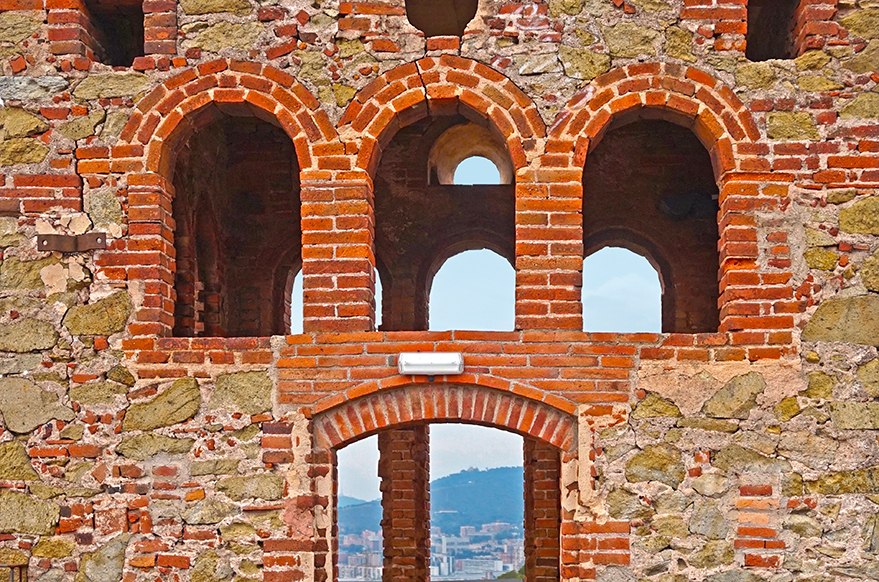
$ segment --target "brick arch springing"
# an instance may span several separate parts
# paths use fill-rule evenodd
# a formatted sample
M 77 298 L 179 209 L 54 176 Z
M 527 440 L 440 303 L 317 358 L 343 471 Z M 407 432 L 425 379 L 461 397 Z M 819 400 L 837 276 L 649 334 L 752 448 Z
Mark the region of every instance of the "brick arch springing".
M 340 133 L 344 135 L 347 128 L 362 139 L 356 166 L 373 174 L 378 164 L 382 147 L 390 141 L 398 129 L 430 115 L 461 114 L 496 131 L 506 144 L 515 170 L 524 167 L 537 153 L 537 141 L 546 135 L 545 125 L 533 101 L 509 79 L 499 72 L 477 61 L 451 55 L 444 55 L 438 58 L 429 57 L 388 70 L 361 90 L 349 105 L 339 124 Z
M 698 69 L 670 63 L 640 63 L 618 68 L 600 76 L 573 97 L 558 115 L 548 132 L 548 151 L 565 151 L 559 147 L 563 142 L 572 146 L 572 154 L 558 153 L 551 156 L 556 163 L 567 155 L 569 167 L 582 169 L 589 151 L 593 150 L 608 129 L 639 119 L 662 119 L 691 129 L 710 153 L 718 183 L 729 171 L 747 170 L 748 157 L 736 152 L 738 144 L 758 141 L 761 135 L 749 111 L 733 92 L 719 80 Z
M 448 383 L 428 384 L 420 383 L 404 385 L 390 390 L 376 391 L 347 401 L 322 411 L 315 416 L 313 424 L 316 445 L 320 448 L 335 449 L 385 429 L 421 423 L 454 422 L 477 424 L 509 431 L 536 439 L 565 451 L 574 451 L 576 447 L 576 421 L 572 414 L 549 404 L 510 392 L 477 384 L 456 384 Z

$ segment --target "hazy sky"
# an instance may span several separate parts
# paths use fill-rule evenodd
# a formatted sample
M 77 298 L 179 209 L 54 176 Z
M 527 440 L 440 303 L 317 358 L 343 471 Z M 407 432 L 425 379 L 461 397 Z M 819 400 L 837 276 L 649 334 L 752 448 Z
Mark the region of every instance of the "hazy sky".
M 488 250 L 464 252 L 449 259 L 436 275 L 431 289 L 429 330 L 466 329 L 508 331 L 514 328 L 515 275 L 513 269 L 505 259 Z M 587 257 L 584 263 L 582 296 L 583 304 L 584 330 L 608 332 L 661 331 L 661 289 L 658 274 L 646 259 L 627 250 L 616 248 L 605 248 Z M 437 424 L 431 426 L 431 480 L 474 467 L 482 469 L 522 464 L 522 438 L 514 434 L 478 426 L 458 424 Z M 370 437 L 341 449 L 338 455 L 340 494 L 367 500 L 379 498 L 377 470 L 378 454 L 376 437 Z M 497 183 L 498 175 L 494 165 L 480 157 L 463 161 L 456 172 L 455 181 L 460 184 Z M 301 275 L 294 282 L 292 314 L 301 313 Z M 293 317 L 293 333 L 301 332 L 301 318 Z M 377 313 L 380 314 L 381 284 L 377 288 Z

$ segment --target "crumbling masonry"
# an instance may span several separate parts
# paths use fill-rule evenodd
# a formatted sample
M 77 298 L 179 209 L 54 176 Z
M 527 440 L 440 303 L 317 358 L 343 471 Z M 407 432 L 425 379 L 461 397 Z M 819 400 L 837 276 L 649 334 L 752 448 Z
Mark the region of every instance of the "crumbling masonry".
M 875 0 L 407 0 L 0 0 L 0 173 L 0 578 L 49 582 L 334 581 L 336 561 L 336 450 L 366 435 L 379 434 L 384 497 L 385 581 L 427 581 L 429 423 L 472 422 L 524 435 L 527 581 L 818 582 L 879 578 L 879 2 Z M 431 280 L 447 257 L 477 247 L 495 250 L 516 268 L 516 324 L 511 332 L 425 332 Z M 630 248 L 651 260 L 663 283 L 663 334 L 583 333 L 580 298 L 583 257 L 607 245 Z M 464 352 L 463 375 L 432 378 L 397 375 L 397 353 L 434 350 Z M 455 186 L 450 179 L 459 161 L 474 154 L 489 158 L 501 172 L 500 186 Z M 374 277 L 384 282 L 383 329 L 374 331 Z M 304 313 L 289 313 L 293 276 L 303 273 Z M 302 316 L 306 334 L 287 335 L 291 319 Z

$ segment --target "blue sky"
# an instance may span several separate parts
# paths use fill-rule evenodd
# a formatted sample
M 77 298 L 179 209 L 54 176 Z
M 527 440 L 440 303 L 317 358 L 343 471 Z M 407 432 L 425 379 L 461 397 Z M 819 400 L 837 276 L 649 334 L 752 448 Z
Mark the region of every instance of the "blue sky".
M 464 252 L 447 260 L 435 277 L 431 290 L 429 330 L 465 329 L 509 331 L 514 327 L 515 273 L 507 261 L 490 250 Z M 584 262 L 582 298 L 585 330 L 614 332 L 661 331 L 661 289 L 658 274 L 646 259 L 625 249 L 605 248 L 588 256 Z M 522 439 L 518 435 L 474 425 L 439 424 L 431 426 L 431 480 L 474 467 L 483 469 L 522 464 Z M 339 494 L 370 500 L 379 498 L 377 470 L 378 456 L 376 436 L 351 444 L 338 452 Z M 459 184 L 498 183 L 498 173 L 493 164 L 483 158 L 471 158 L 460 163 L 454 181 Z M 301 275 L 294 283 L 292 313 L 301 314 Z M 293 333 L 301 332 L 301 318 L 294 317 Z M 380 304 L 381 292 L 379 285 L 376 302 Z

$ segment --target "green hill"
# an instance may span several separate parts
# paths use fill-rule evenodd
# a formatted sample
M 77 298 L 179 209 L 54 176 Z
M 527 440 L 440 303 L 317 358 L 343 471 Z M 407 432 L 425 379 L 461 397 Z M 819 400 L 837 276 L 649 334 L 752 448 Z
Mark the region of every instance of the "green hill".
M 363 504 L 368 502 L 365 500 L 356 498 L 343 495 L 340 495 L 337 500 L 338 505 L 340 508 L 354 505 L 358 505 Z
M 431 525 L 440 527 L 443 532 L 449 534 L 458 534 L 461 526 L 470 525 L 479 529 L 484 523 L 505 522 L 522 525 L 524 512 L 523 489 L 523 467 L 505 467 L 485 470 L 468 470 L 436 480 L 431 485 Z M 358 533 L 365 530 L 379 531 L 382 512 L 380 501 L 373 501 L 339 508 L 339 534 Z

